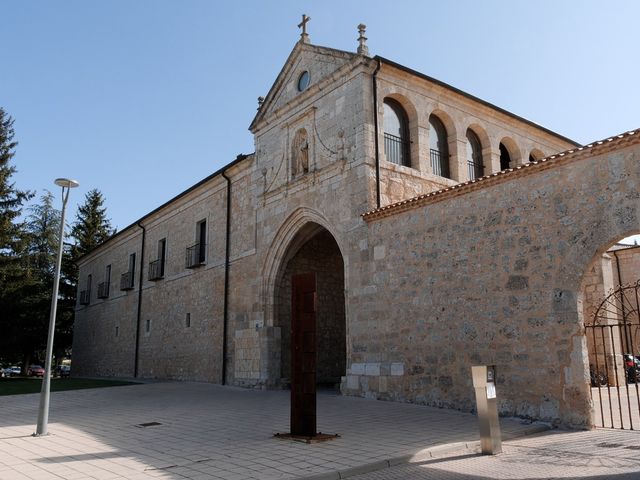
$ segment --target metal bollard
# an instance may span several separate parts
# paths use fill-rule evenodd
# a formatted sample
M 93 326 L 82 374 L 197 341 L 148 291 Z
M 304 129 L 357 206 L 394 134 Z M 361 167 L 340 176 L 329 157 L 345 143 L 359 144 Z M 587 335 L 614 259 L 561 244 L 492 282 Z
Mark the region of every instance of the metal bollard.
M 497 402 L 495 384 L 495 366 L 472 366 L 472 375 L 475 391 L 481 440 L 481 446 L 482 454 L 497 454 L 502 452 L 501 441 L 501 435 L 497 407 Z

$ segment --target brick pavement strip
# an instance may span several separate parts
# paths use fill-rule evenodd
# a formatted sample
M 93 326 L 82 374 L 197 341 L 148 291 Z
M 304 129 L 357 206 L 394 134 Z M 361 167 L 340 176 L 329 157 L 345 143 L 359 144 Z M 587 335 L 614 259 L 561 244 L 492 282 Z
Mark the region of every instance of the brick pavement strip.
M 238 479 L 342 478 L 371 470 L 405 462 L 431 459 L 477 445 L 478 433 L 475 416 L 460 412 L 414 405 L 321 394 L 318 399 L 318 427 L 321 432 L 341 434 L 339 439 L 310 445 L 274 438 L 272 434 L 288 430 L 289 392 L 251 390 L 197 383 L 154 383 L 141 385 L 53 393 L 51 399 L 49 437 L 31 437 L 37 416 L 39 394 L 2 397 L 0 423 L 0 480 L 29 479 L 151 479 L 217 478 Z M 504 437 L 518 437 L 546 427 L 524 424 L 516 419 L 500 419 Z

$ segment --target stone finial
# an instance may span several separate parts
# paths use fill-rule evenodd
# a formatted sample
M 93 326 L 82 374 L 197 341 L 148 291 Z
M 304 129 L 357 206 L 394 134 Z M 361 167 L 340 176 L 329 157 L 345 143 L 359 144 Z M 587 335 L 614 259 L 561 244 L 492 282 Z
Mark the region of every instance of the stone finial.
M 306 31 L 306 26 L 307 22 L 311 20 L 311 17 L 309 17 L 305 14 L 303 14 L 302 17 L 302 22 L 297 27 L 302 29 L 302 31 L 300 35 L 300 42 L 303 43 L 310 43 L 309 36 Z
M 358 25 L 359 37 L 358 39 L 359 45 L 357 49 L 357 53 L 362 55 L 369 56 L 369 51 L 367 45 L 366 46 L 367 37 L 364 36 L 366 29 L 366 25 L 362 23 Z

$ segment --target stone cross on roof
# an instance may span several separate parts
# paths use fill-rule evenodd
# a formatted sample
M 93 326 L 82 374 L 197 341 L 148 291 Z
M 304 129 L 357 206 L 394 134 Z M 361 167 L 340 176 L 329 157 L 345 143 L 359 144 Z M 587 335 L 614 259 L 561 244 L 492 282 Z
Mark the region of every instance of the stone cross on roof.
M 311 17 L 309 17 L 305 14 L 303 14 L 302 17 L 302 21 L 299 25 L 298 23 L 298 28 L 302 28 L 302 33 L 300 34 L 301 38 L 300 41 L 303 43 L 309 43 L 309 36 L 306 31 L 306 24 L 310 19 L 311 21 Z

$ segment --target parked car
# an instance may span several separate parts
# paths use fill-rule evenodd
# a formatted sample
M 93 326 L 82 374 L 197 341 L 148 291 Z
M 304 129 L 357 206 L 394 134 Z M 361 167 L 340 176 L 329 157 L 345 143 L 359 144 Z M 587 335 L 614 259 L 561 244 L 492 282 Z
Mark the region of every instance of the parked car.
M 38 365 L 31 365 L 28 370 L 27 375 L 30 376 L 43 377 L 45 372 L 44 368 L 42 366 Z
M 2 377 L 9 377 L 16 376 L 21 374 L 21 368 L 17 366 L 11 366 L 0 370 L 0 373 Z
M 56 367 L 55 371 L 55 375 L 59 376 L 61 378 L 69 378 L 70 376 L 70 371 L 71 367 L 68 365 L 60 365 Z

